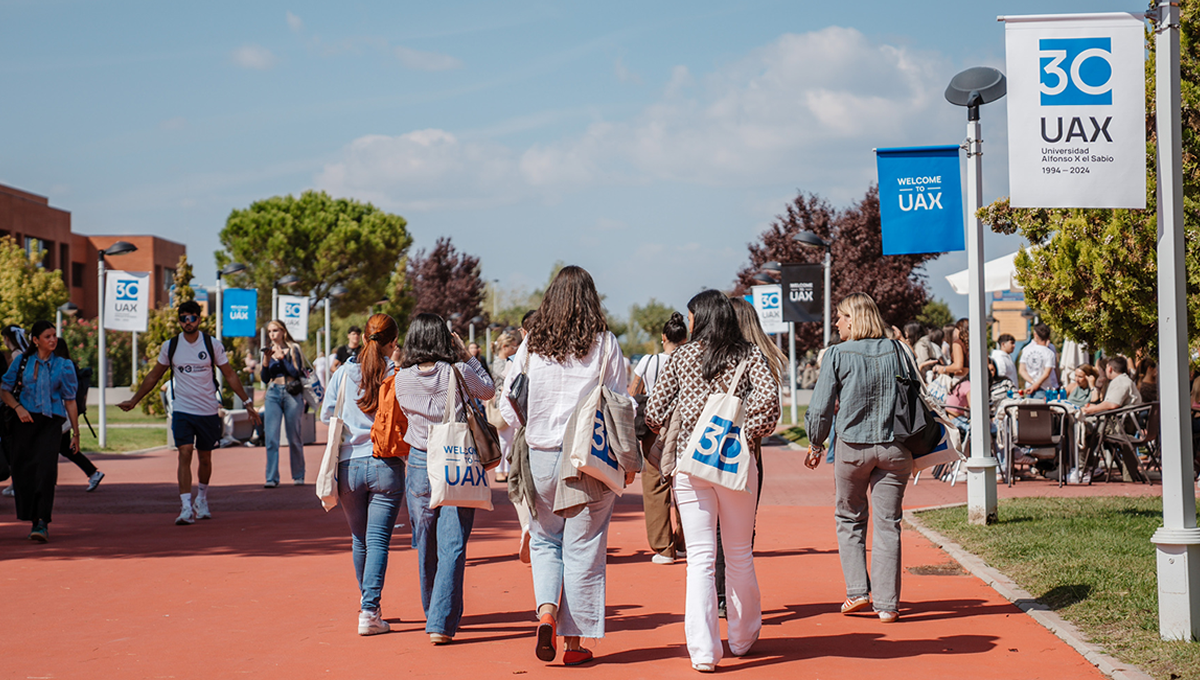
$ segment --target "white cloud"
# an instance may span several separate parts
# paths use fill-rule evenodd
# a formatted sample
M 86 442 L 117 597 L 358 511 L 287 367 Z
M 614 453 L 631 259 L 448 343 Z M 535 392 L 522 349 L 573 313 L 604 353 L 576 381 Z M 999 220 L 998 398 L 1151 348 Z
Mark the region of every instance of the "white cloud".
M 176 116 L 159 122 L 159 129 L 171 131 L 184 129 L 187 125 L 187 118 L 180 116 Z
M 815 32 L 785 35 L 731 63 L 696 77 L 684 66 L 675 67 L 658 98 L 629 120 L 595 122 L 572 137 L 522 148 L 463 141 L 442 130 L 418 131 L 396 137 L 373 135 L 355 140 L 318 177 L 317 183 L 350 194 L 373 193 L 381 203 L 411 207 L 512 201 L 532 196 L 555 201 L 565 193 L 601 184 L 641 185 L 662 181 L 717 187 L 744 187 L 785 184 L 828 195 L 835 203 L 858 196 L 875 175 L 872 147 L 955 142 L 959 110 L 943 103 L 940 91 L 954 67 L 940 56 L 873 42 L 855 29 L 832 27 Z
M 615 62 L 614 67 L 614 72 L 619 81 L 625 83 L 642 84 L 642 78 L 636 73 L 630 70 L 624 63 L 622 58 L 618 57 Z
M 259 70 L 270 70 L 277 62 L 277 58 L 271 51 L 262 46 L 254 44 L 248 44 L 234 50 L 231 56 L 233 63 L 243 68 Z
M 287 24 L 292 31 L 297 32 L 301 31 L 303 28 L 303 20 L 299 17 L 290 11 L 287 11 L 285 16 Z
M 397 46 L 392 49 L 394 54 L 405 67 L 413 70 L 437 72 L 456 69 L 462 67 L 462 62 L 458 59 L 451 56 L 430 52 L 424 52 L 401 46 Z

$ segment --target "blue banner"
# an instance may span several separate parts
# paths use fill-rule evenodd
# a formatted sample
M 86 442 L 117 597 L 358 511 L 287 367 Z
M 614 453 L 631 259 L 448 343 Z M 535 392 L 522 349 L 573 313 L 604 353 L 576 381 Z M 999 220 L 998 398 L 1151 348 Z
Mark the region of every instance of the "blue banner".
M 882 231 L 883 255 L 894 255 L 944 252 L 964 250 L 964 220 L 959 153 L 959 146 L 935 146 L 883 149 L 876 149 Z
M 254 337 L 256 333 L 257 299 L 257 289 L 224 289 L 222 297 L 223 314 L 222 325 L 222 335 L 226 337 Z

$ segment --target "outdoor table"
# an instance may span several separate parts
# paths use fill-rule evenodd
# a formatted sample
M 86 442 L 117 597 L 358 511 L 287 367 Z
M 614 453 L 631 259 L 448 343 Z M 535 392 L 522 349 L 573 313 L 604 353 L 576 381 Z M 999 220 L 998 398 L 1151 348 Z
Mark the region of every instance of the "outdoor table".
M 1071 451 L 1072 469 L 1079 469 L 1081 450 L 1086 446 L 1086 417 L 1081 408 L 1065 400 L 1051 400 L 1015 397 L 1003 399 L 997 403 L 995 419 L 997 434 L 1008 461 L 1012 461 L 1013 417 L 1009 409 L 1019 405 L 1048 405 L 1063 413 L 1066 426 L 1060 436 L 1067 437 L 1066 450 Z M 1060 482 L 1078 483 L 1063 479 L 1067 472 L 1060 463 Z

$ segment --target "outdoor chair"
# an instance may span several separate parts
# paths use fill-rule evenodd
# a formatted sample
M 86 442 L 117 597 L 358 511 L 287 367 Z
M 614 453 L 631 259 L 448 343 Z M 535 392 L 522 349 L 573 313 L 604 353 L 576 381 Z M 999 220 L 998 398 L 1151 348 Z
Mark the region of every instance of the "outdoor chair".
M 1004 475 L 1007 484 L 1011 487 L 1014 481 L 1016 464 L 1013 450 L 1018 447 L 1037 449 L 1052 448 L 1059 467 L 1058 477 L 1060 487 L 1064 482 L 1064 471 L 1067 467 L 1065 459 L 1067 447 L 1063 446 L 1064 440 L 1063 433 L 1067 432 L 1067 410 L 1060 405 L 1045 403 L 1033 404 L 1010 404 L 1003 409 L 1008 419 L 1010 431 L 1006 439 Z
M 1161 468 L 1158 442 L 1160 423 L 1159 413 L 1160 402 L 1149 402 L 1098 413 L 1096 422 L 1097 428 L 1096 443 L 1089 452 L 1084 469 L 1092 469 L 1093 461 L 1103 467 L 1107 481 L 1113 481 L 1114 473 L 1123 465 L 1131 480 L 1150 483 L 1149 468 L 1156 463 Z M 1138 448 L 1145 450 L 1149 461 L 1144 465 L 1137 455 Z

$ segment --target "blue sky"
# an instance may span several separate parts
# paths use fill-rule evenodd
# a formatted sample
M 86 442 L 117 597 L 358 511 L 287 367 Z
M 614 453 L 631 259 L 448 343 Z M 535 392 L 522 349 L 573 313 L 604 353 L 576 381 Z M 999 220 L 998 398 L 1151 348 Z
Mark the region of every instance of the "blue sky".
M 214 279 L 213 252 L 228 213 L 261 198 L 316 188 L 370 202 L 405 217 L 419 249 L 443 235 L 482 260 L 484 275 L 508 288 L 538 285 L 557 259 L 587 267 L 616 314 L 652 297 L 680 307 L 703 287 L 727 287 L 747 258 L 745 248 L 800 190 L 820 194 L 841 207 L 860 197 L 875 178 L 873 147 L 960 143 L 965 135 L 965 110 L 947 104 L 941 95 L 952 74 L 974 65 L 1005 66 L 1002 15 L 1143 10 L 1145 2 L 1053 2 L 624 2 L 389 3 L 0 1 L 0 182 L 50 197 L 52 205 L 71 211 L 77 233 L 150 233 L 186 243 L 200 283 Z M 1005 109 L 1001 102 L 984 108 L 985 200 L 1007 194 Z M 945 254 L 927 267 L 931 290 L 965 315 L 967 298 L 954 294 L 942 277 L 967 266 L 964 253 Z M 1022 241 L 989 234 L 984 251 L 988 260 L 1014 251 Z

